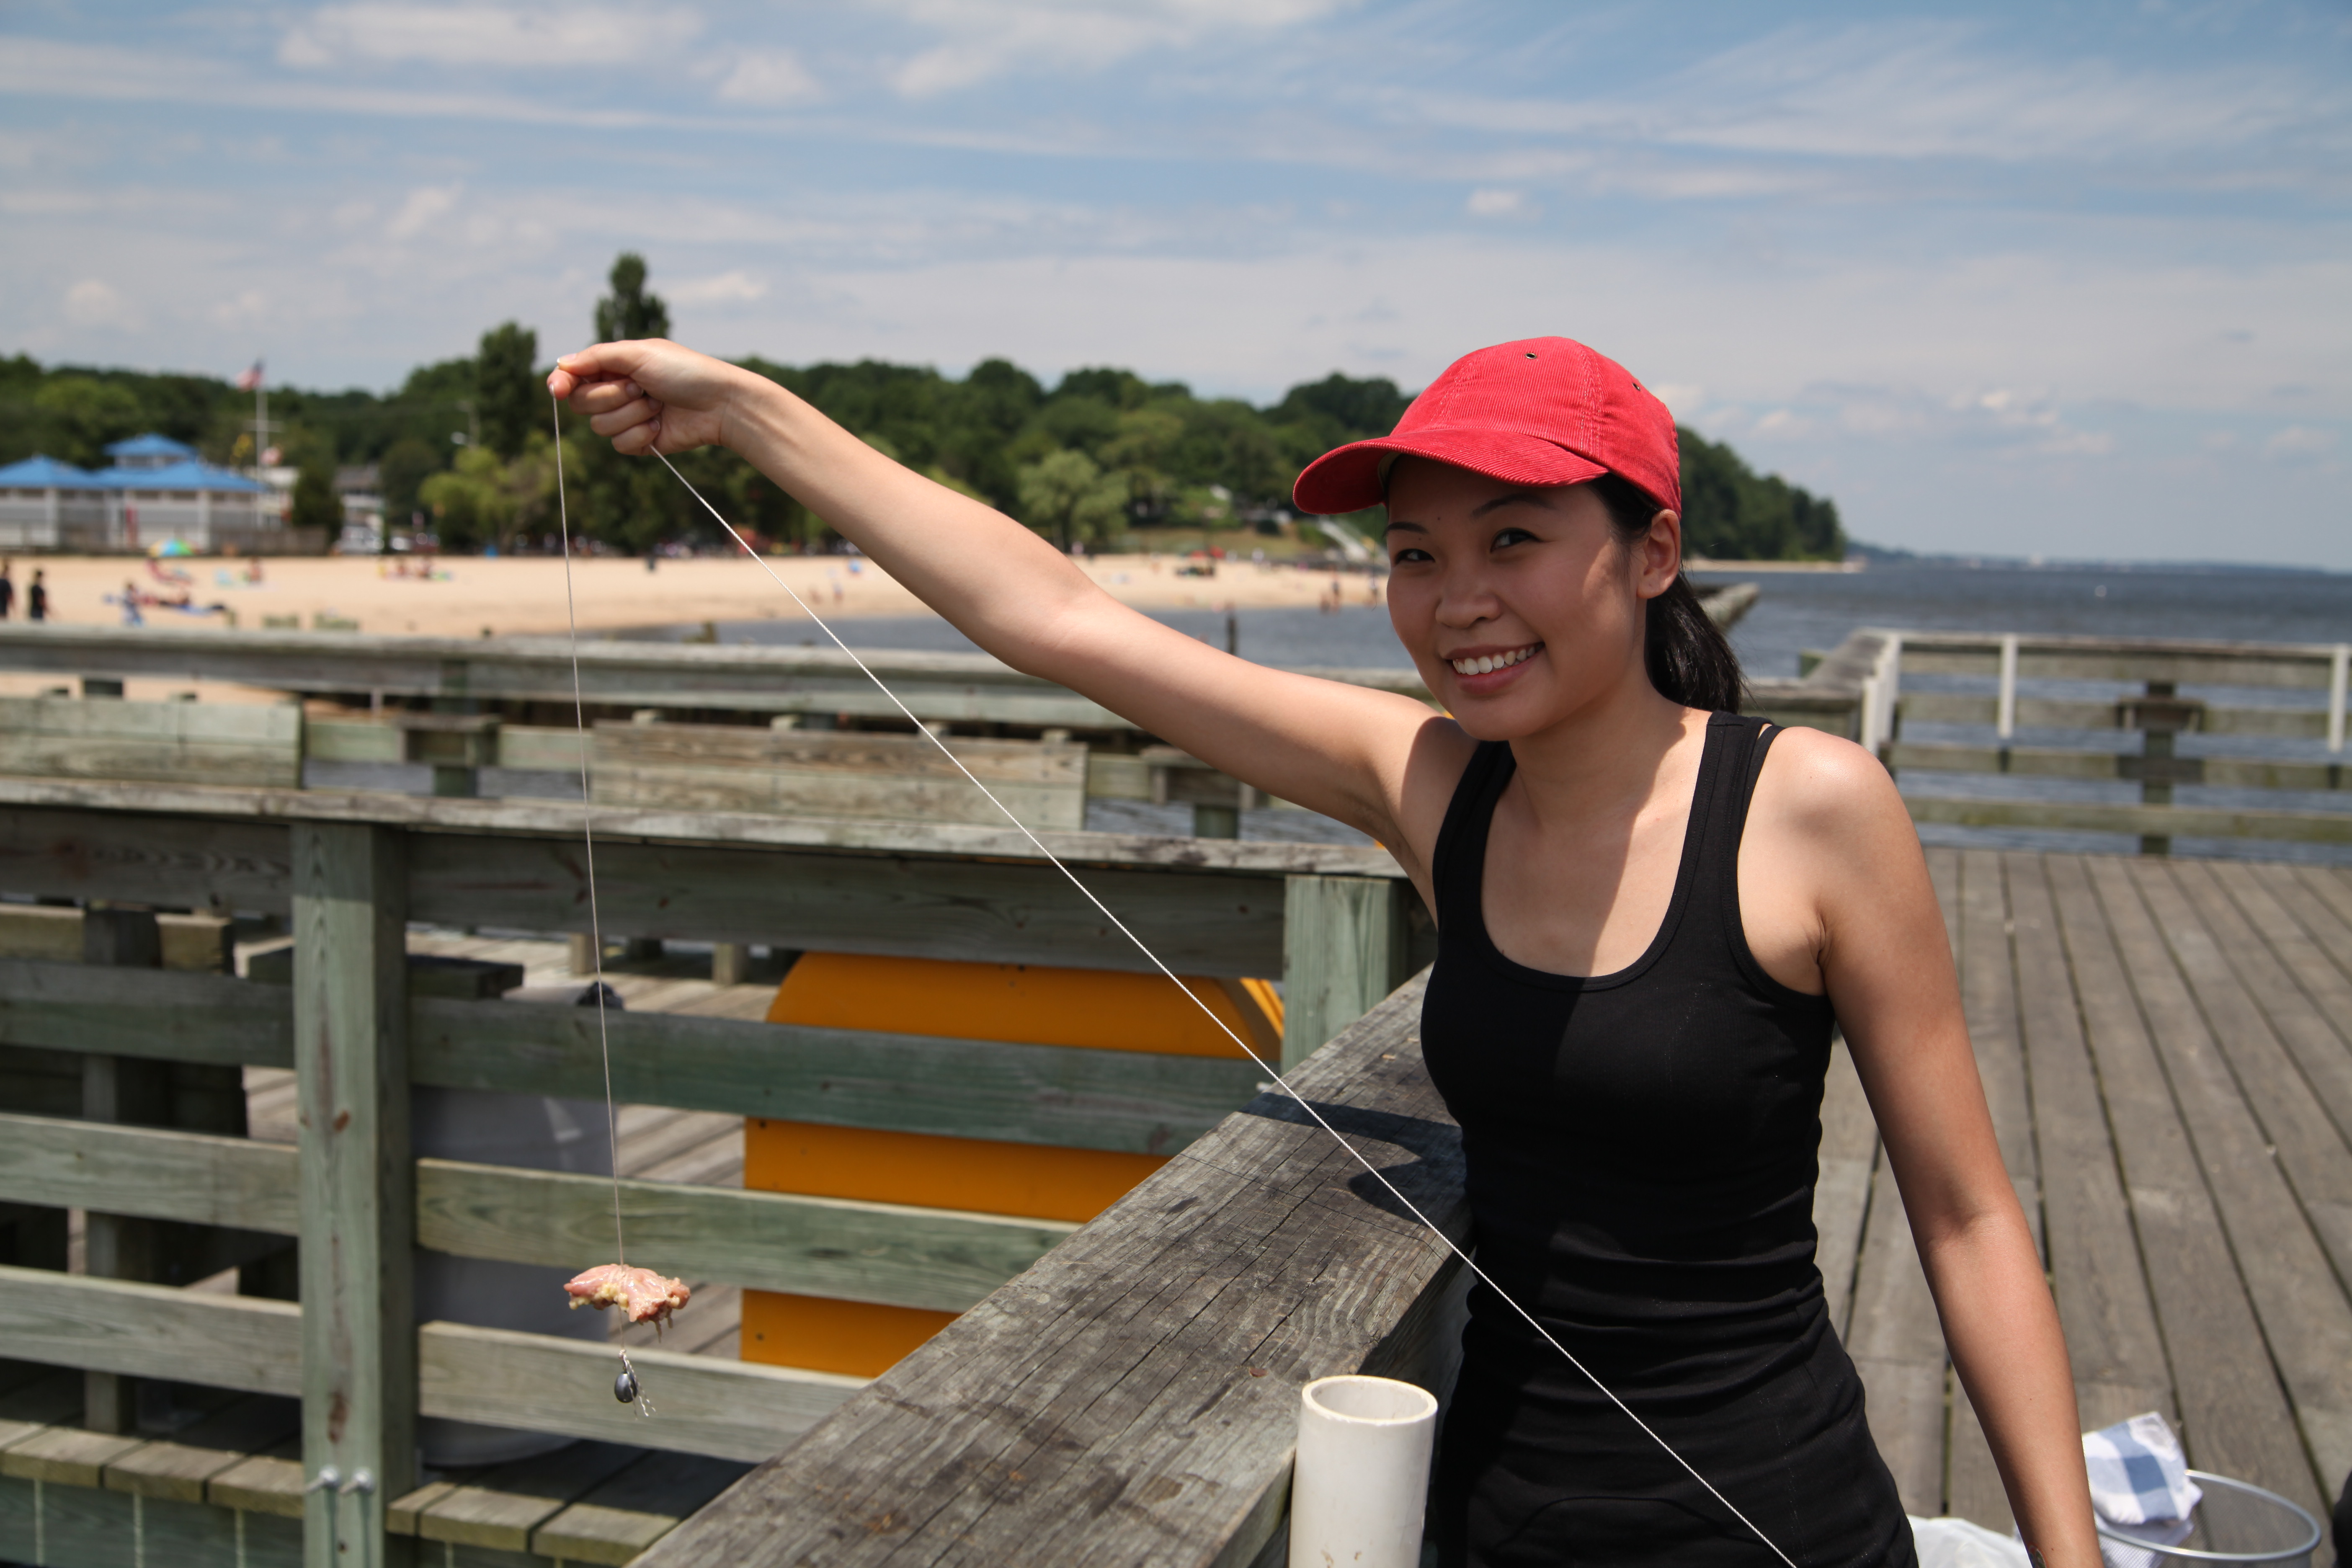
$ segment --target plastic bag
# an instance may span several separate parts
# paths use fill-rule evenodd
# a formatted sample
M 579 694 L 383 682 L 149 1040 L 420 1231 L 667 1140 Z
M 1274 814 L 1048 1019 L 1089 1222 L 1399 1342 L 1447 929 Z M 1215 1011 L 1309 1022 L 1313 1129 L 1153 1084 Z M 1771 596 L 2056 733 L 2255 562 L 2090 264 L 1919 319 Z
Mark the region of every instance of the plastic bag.
M 1913 1516 L 1908 1520 L 1913 1529 L 1920 1568 L 2029 1568 L 2029 1557 L 2022 1544 L 1963 1519 L 1948 1517 L 1924 1519 Z

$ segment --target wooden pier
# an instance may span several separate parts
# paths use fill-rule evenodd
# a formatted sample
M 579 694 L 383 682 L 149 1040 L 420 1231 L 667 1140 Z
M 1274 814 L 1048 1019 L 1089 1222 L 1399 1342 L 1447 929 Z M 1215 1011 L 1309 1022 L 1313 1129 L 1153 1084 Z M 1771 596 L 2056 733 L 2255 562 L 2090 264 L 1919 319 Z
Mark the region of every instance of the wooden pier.
M 754 947 L 1129 969 L 1141 963 L 1013 832 L 957 822 L 823 815 L 699 779 L 674 800 L 652 769 L 832 767 L 877 748 L 843 671 L 800 650 L 599 650 L 590 699 L 705 721 L 731 710 L 845 720 L 838 752 L 751 724 L 706 746 L 690 723 L 605 729 L 635 795 L 598 792 L 598 880 L 607 933 L 714 945 L 712 958 L 619 963 L 613 1039 L 632 1252 L 698 1285 L 679 1334 L 631 1343 L 662 1410 L 648 1423 L 610 1399 L 608 1349 L 404 1315 L 415 1249 L 550 1266 L 596 1261 L 611 1240 L 603 1179 L 411 1156 L 405 1085 L 600 1098 L 592 1016 L 466 987 L 501 964 L 535 984 L 575 973 L 587 939 L 577 803 L 471 798 L 480 767 L 574 764 L 578 739 L 529 721 L 562 671 L 543 649 L 316 638 L 123 639 L 0 642 L 0 653 L 120 671 L 312 679 L 435 706 L 393 723 L 278 709 L 46 699 L 26 721 L 54 738 L 0 779 L 0 888 L 16 944 L 0 952 L 0 1248 L 11 1322 L 0 1367 L 0 1563 L 329 1566 L 365 1543 L 387 1565 L 1134 1563 L 1234 1568 L 1280 1561 L 1297 1387 L 1315 1375 L 1372 1369 L 1445 1386 L 1463 1281 L 1451 1258 L 1245 1062 L 767 1023 Z M 2089 1426 L 2154 1408 L 2179 1424 L 2193 1461 L 2325 1510 L 2352 1463 L 2352 871 L 2329 865 L 1931 849 L 2001 1149 L 2049 1263 Z M 1184 973 L 1286 978 L 1283 1060 L 1324 1112 L 1448 1233 L 1465 1237 L 1457 1137 L 1419 1066 L 1417 981 L 1433 933 L 1394 864 L 1372 848 L 1068 832 L 1076 790 L 1237 809 L 1246 799 L 1055 689 L 979 663 L 916 659 L 905 671 L 925 721 L 981 726 L 976 745 L 1035 749 L 1046 839 Z M 2352 813 L 2210 811 L 2162 797 L 2196 778 L 2340 791 L 2347 658 L 2341 649 L 2168 647 L 1869 632 L 1799 681 L 1759 683 L 1765 711 L 1860 736 L 1895 768 L 2136 779 L 2140 801 L 2066 809 L 2160 847 L 2199 832 L 2342 843 Z M 1823 1277 L 1907 1508 L 2007 1525 L 1997 1478 L 1943 1343 L 1860 1087 L 1840 1057 L 1825 1103 L 1818 1221 Z M 1173 1158 L 1087 1224 L 745 1190 L 740 1183 L 745 1115 Z M 740 1362 L 732 1301 L 747 1288 L 962 1314 L 929 1343 L 874 1380 Z M 412 1424 L 436 1415 L 575 1435 L 558 1453 L 474 1472 L 415 1474 Z M 431 762 L 439 795 L 299 788 L 302 761 L 326 753 Z M 2012 746 L 2019 729 L 2057 722 L 2139 731 L 2138 753 Z M 1923 818 L 2077 826 L 2024 801 L 1914 804 Z M 2197 754 L 2200 734 L 2272 734 L 2305 753 L 2262 763 Z M 2278 709 L 2181 695 L 2195 681 L 2305 689 Z M 2092 703 L 2043 690 L 2092 666 L 2146 688 Z M 1905 717 L 1990 730 L 1989 744 L 1900 734 Z M 175 1384 L 182 1409 L 142 1407 L 141 1382 Z

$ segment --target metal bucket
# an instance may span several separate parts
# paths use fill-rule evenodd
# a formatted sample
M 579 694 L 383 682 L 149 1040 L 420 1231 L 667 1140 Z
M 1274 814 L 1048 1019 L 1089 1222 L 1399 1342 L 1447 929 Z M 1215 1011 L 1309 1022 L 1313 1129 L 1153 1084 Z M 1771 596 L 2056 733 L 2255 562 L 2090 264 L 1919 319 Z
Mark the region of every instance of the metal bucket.
M 2148 1562 L 2158 1564 L 2203 1563 L 2281 1564 L 2292 1568 L 2307 1568 L 2325 1531 L 2315 1517 L 2282 1496 L 2243 1481 L 2192 1469 L 2187 1472 L 2203 1489 L 2203 1500 L 2196 1510 L 2196 1528 L 2180 1544 L 2158 1546 L 2118 1532 L 2097 1521 L 2101 1539 L 2147 1552 Z

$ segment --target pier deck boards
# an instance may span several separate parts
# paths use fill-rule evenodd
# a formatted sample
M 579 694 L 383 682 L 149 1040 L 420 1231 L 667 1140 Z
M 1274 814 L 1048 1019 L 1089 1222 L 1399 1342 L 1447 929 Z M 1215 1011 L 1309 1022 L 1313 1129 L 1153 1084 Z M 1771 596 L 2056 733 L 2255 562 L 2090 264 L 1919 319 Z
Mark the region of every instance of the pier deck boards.
M 2352 872 L 2304 865 L 1931 849 L 1928 858 L 1952 935 L 1970 1031 L 2006 1163 L 2039 1239 L 2062 1313 L 2085 1427 L 2154 1408 L 2179 1426 L 2192 1465 L 2265 1485 L 2324 1517 L 2352 1467 Z M 1975 1415 L 1945 1360 L 1936 1318 L 1861 1091 L 1841 1051 L 1830 1084 L 1817 1217 L 1833 1312 L 1867 1383 L 1873 1428 L 1913 1514 L 1957 1513 L 2006 1532 L 2012 1523 Z

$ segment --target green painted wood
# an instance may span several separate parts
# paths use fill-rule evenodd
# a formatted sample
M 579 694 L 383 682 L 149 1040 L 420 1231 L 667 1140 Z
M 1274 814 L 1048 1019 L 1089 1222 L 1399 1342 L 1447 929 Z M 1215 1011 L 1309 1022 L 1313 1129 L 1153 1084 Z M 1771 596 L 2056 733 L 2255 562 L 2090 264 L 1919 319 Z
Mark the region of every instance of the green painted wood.
M 1048 1144 L 1168 1154 L 1198 1136 L 1254 1094 L 1259 1070 L 1246 1061 L 778 1026 L 678 1015 L 615 1013 L 608 1015 L 614 1097 L 625 1102 Z M 432 1085 L 602 1098 L 603 1071 L 593 1010 L 422 999 L 412 1004 L 412 1070 L 416 1081 Z
M 1286 879 L 1283 924 L 1285 1020 L 1281 1066 L 1286 1069 L 1304 1059 L 1374 1007 L 1406 979 L 1408 931 L 1406 885 L 1394 880 L 1295 875 Z
M 0 697 L 0 763 L 12 773 L 290 787 L 299 784 L 302 713 L 294 704 L 215 704 Z
M 1198 1136 L 1254 1093 L 1260 1070 L 1244 1061 L 775 1026 L 673 1014 L 611 1015 L 615 1092 L 624 1100 L 679 1108 L 1059 1145 L 1166 1153 Z M 286 990 L 224 977 L 0 961 L 0 1044 L 202 1062 L 292 1067 L 292 1008 Z M 444 1087 L 602 1098 L 603 1078 L 593 1012 L 414 996 L 409 1008 L 413 1081 Z
M 414 1487 L 417 1380 L 411 1264 L 415 1215 L 406 1051 L 405 876 L 400 835 L 362 826 L 301 824 L 293 828 L 296 1066 L 300 1112 L 303 1462 L 309 1476 L 331 1466 L 348 1478 L 366 1469 L 374 1479 L 373 1492 L 313 1493 L 304 1519 L 310 1568 L 337 1568 L 335 1542 L 351 1543 L 373 1561 L 383 1560 L 383 1504 Z
M 2006 827 L 2124 834 L 2158 837 L 2255 838 L 2286 841 L 2352 844 L 2352 813 L 2304 813 L 2141 805 L 2065 803 L 1905 795 L 1905 803 L 1916 822 L 1984 827 Z
M 345 763 L 396 763 L 404 760 L 404 733 L 394 725 L 372 720 L 346 720 L 320 719 L 309 721 L 303 736 L 304 754 L 308 760 Z
M 751 847 L 634 843 L 609 837 L 600 827 L 596 862 L 598 896 L 605 927 L 645 937 L 750 942 L 812 950 L 1028 963 L 1147 972 L 1151 963 L 1049 864 L 947 858 L 820 853 Z M 543 839 L 440 833 L 417 835 L 410 857 L 410 912 L 417 920 L 562 931 L 586 924 L 586 884 L 574 806 L 565 838 Z M 1098 868 L 1080 872 L 1092 890 L 1179 973 L 1243 976 L 1273 974 L 1282 963 L 1284 907 L 1280 884 L 1271 878 L 1192 876 Z
M 2137 778 L 2140 757 L 2136 753 L 1986 745 L 1932 744 L 1897 742 L 1888 747 L 1888 764 L 1901 771 L 1926 770 L 2105 780 Z M 2189 781 L 2214 786 L 2322 791 L 2352 788 L 2352 777 L 2341 764 L 2205 756 L 2183 760 L 2196 765 L 2200 776 Z
M 293 1066 L 291 1010 L 285 993 L 220 975 L 0 959 L 0 1044 L 220 1066 L 247 1065 L 288 1068 Z
M 259 820 L 189 819 L 170 815 L 125 816 L 112 802 L 156 792 L 250 803 L 254 791 L 172 791 L 171 786 L 10 780 L 0 785 L 0 799 L 35 797 L 30 804 L 0 805 L 0 890 L 16 894 L 118 900 L 228 912 L 240 910 L 283 913 L 289 906 L 290 875 L 284 826 Z M 75 803 L 62 810 L 41 804 L 38 798 L 52 795 Z M 100 802 L 100 810 L 74 809 L 82 802 Z
M 290 1521 L 188 1502 L 90 1488 L 66 1486 L 0 1478 L 0 1560 L 56 1568 L 299 1568 L 302 1561 L 300 1526 Z
M 0 1265 L 0 1286 L 10 1304 L 9 1350 L 14 1356 L 57 1365 L 276 1394 L 299 1392 L 301 1313 L 290 1303 L 186 1291 L 163 1286 Z
M 0 1196 L 15 1201 L 291 1235 L 299 1232 L 296 1151 L 240 1138 L 0 1112 Z
M 573 1434 L 579 1436 L 739 1460 L 761 1460 L 776 1454 L 862 1387 L 864 1379 L 655 1350 L 631 1351 L 643 1390 L 657 1412 L 651 1420 L 614 1399 L 611 1387 L 618 1365 L 612 1349 L 596 1343 L 436 1321 L 418 1331 L 422 1411 L 429 1415 Z
M 966 1310 L 1048 1251 L 1076 1226 L 1066 1223 L 667 1183 L 624 1181 L 620 1200 L 632 1260 L 670 1275 L 814 1295 L 955 1311 Z M 608 1178 L 427 1160 L 417 1163 L 418 1240 L 425 1247 L 473 1257 L 575 1267 L 610 1247 L 614 1188 Z

